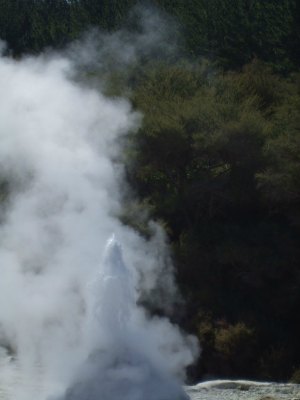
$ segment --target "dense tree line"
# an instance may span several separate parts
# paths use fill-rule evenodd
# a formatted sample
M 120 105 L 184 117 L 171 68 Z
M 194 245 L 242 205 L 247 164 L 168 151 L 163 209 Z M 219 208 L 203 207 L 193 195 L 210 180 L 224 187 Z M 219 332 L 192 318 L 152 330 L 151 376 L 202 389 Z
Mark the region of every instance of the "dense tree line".
M 240 72 L 210 75 L 208 66 L 189 68 L 174 66 L 151 68 L 140 80 L 133 94 L 132 103 L 146 115 L 143 127 L 131 138 L 137 151 L 130 154 L 129 178 L 153 216 L 164 224 L 172 243 L 178 281 L 187 302 L 187 311 L 183 325 L 198 335 L 203 347 L 203 353 L 196 374 L 220 376 L 250 376 L 258 378 L 288 379 L 299 366 L 300 354 L 299 340 L 300 270 L 299 236 L 300 232 L 300 121 L 299 117 L 300 101 L 299 74 L 284 79 L 274 74 L 270 68 L 255 60 Z
M 186 0 L 155 0 L 152 4 L 176 17 L 178 34 L 183 34 L 182 54 L 186 58 L 174 63 L 149 62 L 122 75 L 122 70 L 112 74 L 108 94 L 121 93 L 125 86 L 134 107 L 144 113 L 143 125 L 138 132 L 129 135 L 127 146 L 127 175 L 140 202 L 138 207 L 146 210 L 150 217 L 162 223 L 169 236 L 179 286 L 185 298 L 186 308 L 179 321 L 182 327 L 198 336 L 203 348 L 202 358 L 190 374 L 198 379 L 204 376 L 232 376 L 277 379 L 288 379 L 300 369 L 299 321 L 300 291 L 300 254 L 299 246 L 300 224 L 300 124 L 299 28 L 300 3 L 295 0 Z M 125 24 L 132 6 L 139 1 L 77 0 L 0 0 L 0 37 L 8 42 L 8 52 L 17 57 L 25 53 L 37 53 L 48 47 L 61 48 L 92 25 L 108 32 Z M 136 204 L 129 204 L 122 217 L 124 222 L 132 225 L 146 237 L 149 233 L 135 212 Z M 0 184 L 0 202 L 5 203 L 9 182 Z M 199 57 L 211 60 L 199 62 Z
M 282 72 L 292 70 L 299 66 L 300 61 L 299 46 L 300 33 L 299 29 L 300 21 L 300 6 L 298 0 L 188 0 L 184 1 L 154 0 L 147 5 L 156 6 L 174 16 L 178 25 L 178 29 L 185 39 L 183 51 L 193 57 L 205 56 L 212 59 L 220 65 L 227 68 L 238 68 L 250 61 L 255 57 L 274 65 Z M 76 37 L 83 31 L 94 25 L 103 30 L 114 30 L 125 24 L 130 10 L 137 4 L 145 4 L 145 1 L 135 0 L 0 0 L 0 37 L 8 43 L 10 49 L 16 56 L 26 52 L 37 52 L 49 46 L 60 47 Z
M 109 30 L 116 29 L 124 19 L 129 9 L 133 4 L 133 0 L 124 0 L 120 2 L 114 0 L 108 1 L 86 0 L 0 0 L 0 35 L 1 39 L 6 41 L 9 50 L 13 55 L 18 56 L 24 53 L 36 53 L 48 47 L 60 48 L 79 36 L 83 32 L 91 27 L 95 26 L 103 30 Z
M 179 1 L 157 0 L 157 3 L 177 17 L 181 24 L 185 33 L 187 47 L 192 54 L 201 55 L 217 60 L 219 64 L 228 68 L 235 68 L 249 62 L 255 57 L 273 64 L 280 70 L 287 70 L 299 64 L 299 23 L 300 9 L 299 2 L 286 0 L 197 0 Z

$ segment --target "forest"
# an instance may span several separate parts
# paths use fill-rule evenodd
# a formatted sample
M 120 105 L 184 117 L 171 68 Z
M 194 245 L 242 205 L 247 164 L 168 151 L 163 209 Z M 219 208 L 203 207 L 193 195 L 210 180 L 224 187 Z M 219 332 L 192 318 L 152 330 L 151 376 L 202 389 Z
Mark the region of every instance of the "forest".
M 150 2 L 131 0 L 0 0 L 0 37 L 6 44 L 5 53 L 16 58 L 29 54 L 37 54 L 50 48 L 61 50 L 88 30 L 95 27 L 103 32 L 113 32 L 124 27 L 131 32 L 140 29 L 132 17 L 132 8 L 137 5 L 158 10 L 173 27 L 179 39 L 176 53 L 165 57 L 146 53 L 137 64 L 123 70 L 112 70 L 108 75 L 107 95 L 113 96 L 127 94 L 133 107 L 144 114 L 143 123 L 139 130 L 128 134 L 125 147 L 126 173 L 136 200 L 128 200 L 121 217 L 123 222 L 133 227 L 146 237 L 151 234 L 144 219 L 135 217 L 140 214 L 157 221 L 167 232 L 178 285 L 183 299 L 171 318 L 183 329 L 198 336 L 202 349 L 200 360 L 188 371 L 191 382 L 210 377 L 236 377 L 300 382 L 300 196 L 300 2 L 296 0 L 154 0 Z M 4 203 L 9 193 L 9 183 L 2 180 L 0 184 L 0 202 Z M 151 299 L 144 299 L 152 313 L 162 313 L 151 304 Z M 94 80 L 99 70 L 88 71 Z

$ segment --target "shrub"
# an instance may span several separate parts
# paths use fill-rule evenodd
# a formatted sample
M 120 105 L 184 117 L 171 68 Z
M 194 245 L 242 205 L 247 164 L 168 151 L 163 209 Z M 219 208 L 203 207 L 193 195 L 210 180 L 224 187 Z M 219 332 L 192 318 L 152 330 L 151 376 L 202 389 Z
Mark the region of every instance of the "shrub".
M 253 341 L 254 333 L 252 329 L 248 327 L 242 322 L 234 325 L 229 325 L 226 327 L 222 327 L 217 331 L 215 341 L 215 347 L 218 352 L 222 354 L 223 357 L 229 359 L 233 357 L 239 357 L 244 355 L 249 347 Z
M 290 382 L 293 383 L 300 384 L 300 368 L 299 368 L 295 370 L 290 379 Z

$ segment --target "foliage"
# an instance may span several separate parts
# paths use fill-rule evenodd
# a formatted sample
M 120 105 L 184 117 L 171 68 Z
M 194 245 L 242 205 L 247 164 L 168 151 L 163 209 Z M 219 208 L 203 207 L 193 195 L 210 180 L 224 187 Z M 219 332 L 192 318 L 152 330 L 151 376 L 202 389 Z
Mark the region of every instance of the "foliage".
M 300 62 L 299 45 L 300 37 L 299 28 L 300 8 L 298 0 L 268 0 L 264 1 L 256 0 L 189 0 L 187 2 L 163 0 L 154 0 L 146 6 L 156 6 L 159 10 L 163 10 L 172 15 L 177 22 L 178 35 L 183 34 L 185 45 L 181 49 L 183 53 L 188 54 L 194 58 L 205 57 L 213 60 L 223 67 L 228 68 L 239 68 L 255 58 L 268 62 L 282 72 L 290 71 L 297 68 Z M 10 49 L 16 56 L 26 52 L 37 52 L 47 47 L 61 47 L 92 26 L 96 26 L 102 30 L 113 30 L 129 23 L 128 14 L 133 5 L 142 4 L 145 8 L 145 2 L 141 0 L 100 0 L 0 0 L 0 38 L 7 41 Z M 130 21 L 131 29 L 135 29 L 135 23 Z
M 114 1 L 80 0 L 0 0 L 0 38 L 7 42 L 10 50 L 17 56 L 27 52 L 38 52 L 49 47 L 61 48 L 73 39 L 77 37 L 84 31 L 88 29 L 94 25 L 103 30 L 111 30 L 117 28 L 127 14 L 129 7 L 133 5 L 133 1 L 128 0 L 120 2 Z
M 291 68 L 293 64 L 299 66 L 299 49 L 296 44 L 297 42 L 299 47 L 299 2 L 292 0 L 261 1 L 257 0 L 189 0 L 187 4 L 179 1 L 158 0 L 155 2 L 177 16 L 185 35 L 187 47 L 192 54 L 201 55 L 216 60 L 223 66 L 231 68 L 244 65 L 256 57 L 273 64 L 281 71 Z
M 298 334 L 297 311 L 300 299 L 297 288 L 299 284 L 299 195 L 300 179 L 298 154 L 299 125 L 297 76 L 284 79 L 274 74 L 270 68 L 261 62 L 255 61 L 241 72 L 217 73 L 212 74 L 209 65 L 194 66 L 180 65 L 158 65 L 142 73 L 131 98 L 134 106 L 144 113 L 144 125 L 130 138 L 135 145 L 128 161 L 128 174 L 133 185 L 150 207 L 152 217 L 163 221 L 171 238 L 179 283 L 187 301 L 185 327 L 197 333 L 205 348 L 197 373 L 266 377 L 287 379 L 300 353 Z M 200 309 L 212 317 L 199 325 L 197 315 Z M 275 360 L 285 362 L 286 369 L 274 368 Z M 227 327 L 218 328 L 215 321 L 226 320 Z M 244 351 L 252 349 L 251 355 Z
M 250 328 L 243 322 L 239 322 L 235 324 L 228 324 L 226 320 L 217 320 L 213 321 L 212 316 L 203 314 L 199 316 L 199 323 L 197 326 L 197 334 L 202 346 L 202 354 L 200 368 L 202 374 L 207 374 L 217 376 L 229 377 L 240 376 L 251 376 L 255 364 L 256 350 L 256 338 L 254 329 Z
M 295 370 L 290 380 L 291 384 L 292 383 L 300 384 L 300 369 L 296 369 L 298 370 Z

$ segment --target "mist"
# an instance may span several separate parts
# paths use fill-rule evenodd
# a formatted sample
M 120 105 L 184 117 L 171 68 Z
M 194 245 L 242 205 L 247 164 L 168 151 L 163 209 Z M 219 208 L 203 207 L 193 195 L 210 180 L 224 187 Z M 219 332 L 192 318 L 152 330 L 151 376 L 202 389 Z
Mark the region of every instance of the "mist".
M 142 114 L 132 110 L 130 102 L 123 98 L 108 98 L 98 90 L 75 82 L 77 64 L 74 60 L 74 54 L 80 47 L 78 43 L 67 55 L 49 54 L 16 60 L 5 57 L 0 58 L 0 178 L 8 188 L 9 194 L 1 209 L 0 246 L 0 357 L 2 370 L 1 381 L 10 385 L 9 398 L 16 400 L 60 398 L 88 399 L 104 399 L 119 400 L 122 395 L 122 385 L 117 360 L 122 359 L 123 365 L 133 365 L 140 378 L 126 375 L 126 383 L 131 381 L 128 400 L 148 400 L 143 390 L 153 391 L 148 399 L 156 399 L 170 389 L 171 398 L 184 380 L 186 367 L 192 363 L 198 351 L 195 339 L 184 334 L 165 318 L 152 317 L 137 303 L 143 294 L 152 292 L 164 276 L 168 301 L 171 305 L 177 292 L 164 232 L 158 224 L 151 222 L 152 237 L 148 240 L 120 222 L 119 217 L 122 210 L 123 194 L 128 191 L 122 164 L 122 137 L 138 128 L 142 122 Z M 130 282 L 127 286 L 130 317 L 126 330 L 119 323 L 112 336 L 109 315 L 116 313 L 116 307 L 110 307 L 120 289 L 112 289 L 104 296 L 103 285 L 94 285 L 106 264 L 107 242 L 113 233 L 115 235 Z M 105 317 L 95 315 L 94 301 L 106 310 Z M 82 389 L 98 381 L 92 395 L 82 394 Z M 149 32 L 142 32 L 144 44 L 149 44 Z M 144 382 L 132 398 L 132 386 Z M 117 57 L 120 38 L 117 46 L 112 46 L 112 53 Z M 107 384 L 106 372 L 109 368 L 112 385 Z M 115 37 L 106 42 L 105 53 L 108 43 L 116 43 Z M 138 49 L 131 52 L 135 61 Z M 86 47 L 79 55 L 88 52 Z M 141 35 L 137 41 L 141 45 Z

